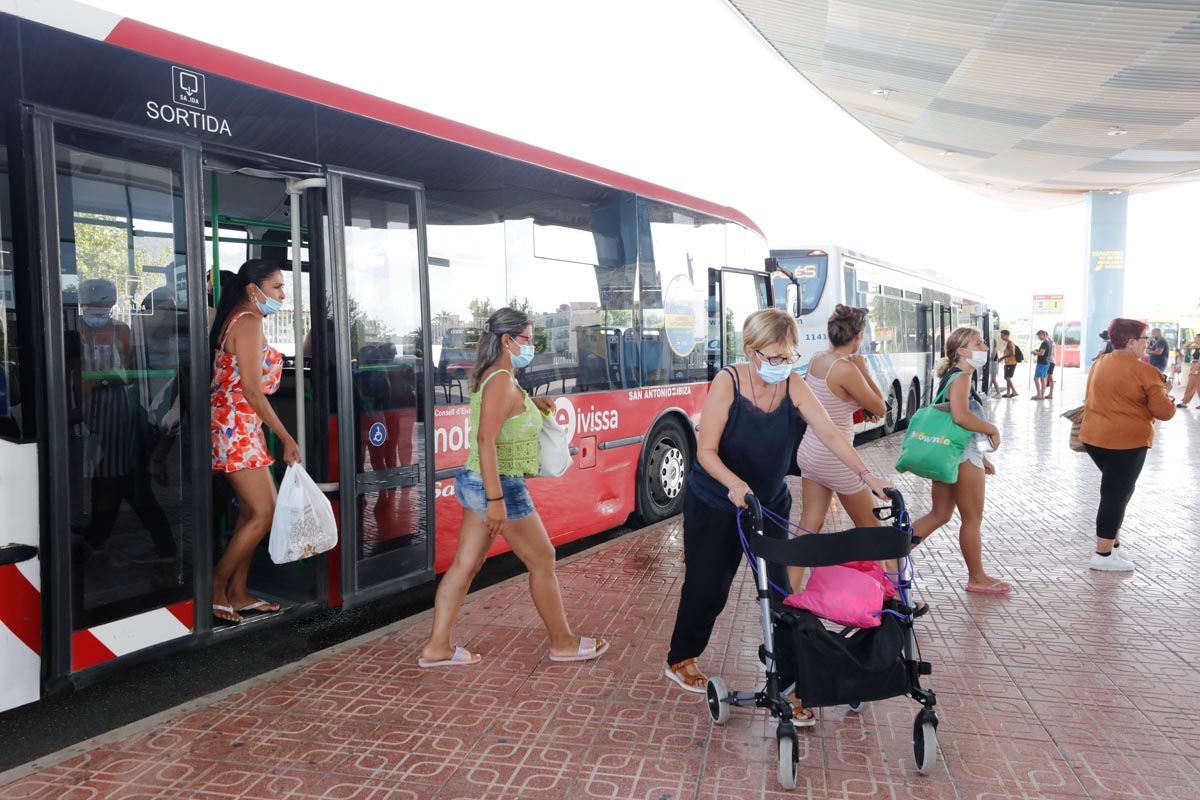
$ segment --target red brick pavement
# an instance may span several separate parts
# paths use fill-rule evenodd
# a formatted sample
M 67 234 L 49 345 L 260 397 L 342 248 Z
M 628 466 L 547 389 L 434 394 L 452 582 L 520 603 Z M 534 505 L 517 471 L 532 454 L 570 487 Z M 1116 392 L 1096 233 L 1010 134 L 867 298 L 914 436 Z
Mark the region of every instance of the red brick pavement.
M 827 708 L 816 728 L 801 733 L 799 787 L 784 793 L 776 784 L 773 728 L 760 713 L 736 710 L 725 728 L 711 726 L 701 697 L 680 692 L 660 676 L 680 581 L 681 525 L 672 520 L 563 562 L 559 572 L 567 606 L 578 631 L 610 637 L 613 650 L 597 663 L 571 666 L 547 661 L 547 642 L 519 578 L 470 597 L 458 633 L 459 642 L 486 655 L 485 668 L 424 671 L 414 665 L 430 619 L 425 614 L 95 743 L 0 787 L 0 798 L 146 800 L 219 798 L 364 800 L 590 798 L 617 800 L 818 798 L 912 800 L 1200 798 L 1200 609 L 1193 570 L 1199 546 L 1191 513 L 1200 512 L 1195 493 L 1200 425 L 1191 411 L 1163 425 L 1129 513 L 1124 542 L 1140 571 L 1124 576 L 1087 571 L 1099 475 L 1085 457 L 1067 450 L 1063 400 L 1039 405 L 1024 398 L 991 402 L 1006 437 L 990 487 L 985 533 L 988 564 L 1017 587 L 1010 598 L 967 596 L 953 526 L 937 534 L 919 555 L 919 592 L 934 608 L 919 629 L 924 653 L 934 664 L 944 759 L 930 776 L 916 775 L 911 750 L 912 701 L 872 703 L 861 715 Z M 703 663 L 734 687 L 757 688 L 757 622 L 748 580 L 739 583 Z M 899 443 L 895 438 L 862 449 L 881 473 L 894 463 Z M 928 485 L 905 476 L 896 481 L 918 513 L 928 507 Z

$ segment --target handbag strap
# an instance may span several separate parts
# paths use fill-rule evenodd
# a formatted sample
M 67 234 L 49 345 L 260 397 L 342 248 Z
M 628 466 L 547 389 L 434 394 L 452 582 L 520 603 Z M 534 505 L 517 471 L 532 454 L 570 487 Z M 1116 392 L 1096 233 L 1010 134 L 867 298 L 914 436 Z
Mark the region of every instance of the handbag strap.
M 952 375 L 939 390 L 934 400 L 934 405 L 945 401 L 948 395 L 948 391 L 953 381 L 965 373 L 960 371 Z

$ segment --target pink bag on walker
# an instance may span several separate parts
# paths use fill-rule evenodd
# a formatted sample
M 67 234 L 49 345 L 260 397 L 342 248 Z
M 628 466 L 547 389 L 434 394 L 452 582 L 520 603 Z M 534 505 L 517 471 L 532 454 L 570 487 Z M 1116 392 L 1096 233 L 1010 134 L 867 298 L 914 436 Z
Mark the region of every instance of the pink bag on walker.
M 788 596 L 784 601 L 785 605 L 809 611 L 819 617 L 841 625 L 859 628 L 871 628 L 879 626 L 883 603 L 896 595 L 896 589 L 887 578 L 879 564 L 873 561 L 857 561 L 841 565 L 812 568 L 803 592 Z

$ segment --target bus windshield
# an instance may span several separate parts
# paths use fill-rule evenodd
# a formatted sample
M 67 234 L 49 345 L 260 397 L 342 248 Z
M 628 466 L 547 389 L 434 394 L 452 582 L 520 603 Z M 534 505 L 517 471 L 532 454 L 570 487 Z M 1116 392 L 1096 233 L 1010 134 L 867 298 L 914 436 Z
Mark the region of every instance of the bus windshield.
M 1061 345 L 1080 345 L 1080 323 L 1076 322 L 1071 322 L 1067 323 L 1064 331 L 1064 326 L 1061 322 L 1055 324 L 1052 337 L 1054 342 Z
M 778 265 L 784 272 L 793 277 L 800 290 L 800 315 L 804 316 L 816 311 L 827 279 L 828 269 L 828 254 L 794 257 L 783 257 L 778 259 Z

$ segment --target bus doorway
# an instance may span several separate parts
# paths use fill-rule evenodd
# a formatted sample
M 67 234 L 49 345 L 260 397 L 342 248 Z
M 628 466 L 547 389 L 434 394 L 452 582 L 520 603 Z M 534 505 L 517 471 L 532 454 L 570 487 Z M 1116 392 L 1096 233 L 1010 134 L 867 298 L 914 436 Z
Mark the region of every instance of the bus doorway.
M 284 356 L 281 384 L 268 400 L 286 429 L 301 445 L 305 469 L 318 482 L 328 481 L 327 435 L 316 421 L 327 417 L 329 402 L 329 382 L 318 379 L 312 367 L 314 351 L 320 357 L 332 347 L 328 330 L 313 327 L 314 299 L 324 296 L 323 210 L 325 205 L 320 176 L 315 172 L 205 153 L 203 177 L 203 212 L 209 298 L 209 332 L 223 294 L 246 292 L 237 279 L 238 269 L 248 259 L 262 259 L 278 265 L 283 275 L 285 298 L 282 309 L 262 319 L 266 340 Z M 250 596 L 281 606 L 278 612 L 248 611 L 240 624 L 213 619 L 214 628 L 240 627 L 319 602 L 325 581 L 321 557 L 279 565 L 270 561 L 266 538 L 253 552 L 247 582 Z M 211 534 L 203 563 L 214 569 L 226 551 L 237 524 L 239 504 L 225 475 L 211 474 Z M 271 430 L 264 429 L 267 445 L 276 463 L 269 469 L 277 487 L 286 469 L 279 440 Z M 205 351 L 209 364 L 214 356 L 206 342 Z M 315 183 L 317 188 L 296 188 Z

